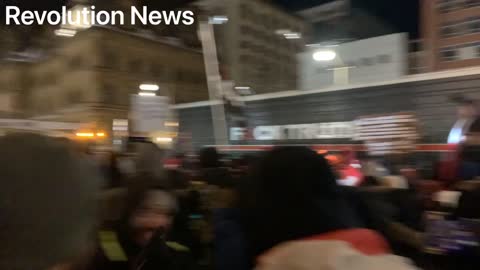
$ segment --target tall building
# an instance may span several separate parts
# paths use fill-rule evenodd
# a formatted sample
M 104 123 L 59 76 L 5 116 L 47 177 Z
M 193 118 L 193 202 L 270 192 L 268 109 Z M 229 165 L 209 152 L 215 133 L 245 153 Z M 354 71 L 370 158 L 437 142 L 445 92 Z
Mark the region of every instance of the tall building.
M 476 0 L 422 0 L 421 5 L 421 33 L 424 56 L 424 60 L 427 71 L 433 71 L 473 66 L 480 65 L 480 1 Z
M 298 11 L 297 14 L 312 24 L 311 40 L 313 43 L 332 42 L 340 42 L 364 39 L 394 33 L 396 32 L 389 24 L 358 6 L 350 0 L 337 0 Z
M 203 9 L 207 16 L 224 16 L 223 19 L 228 18 L 228 22 L 220 25 L 214 25 L 214 29 L 221 68 L 224 79 L 232 80 L 236 86 L 249 87 L 257 93 L 263 93 L 296 89 L 297 85 L 297 53 L 303 50 L 305 43 L 304 38 L 308 29 L 306 24 L 301 18 L 291 15 L 267 1 L 257 0 L 202 0 L 194 3 Z
M 46 55 L 25 54 L 21 55 L 13 55 L 0 62 L 1 69 L 9 71 L 0 74 L 0 93 L 9 94 L 16 94 L 15 111 L 22 112 L 22 117 L 28 119 L 65 122 L 89 123 L 105 131 L 112 130 L 112 120 L 117 119 L 128 119 L 130 95 L 138 93 L 140 84 L 151 83 L 160 85 L 159 94 L 169 96 L 173 102 L 178 103 L 200 101 L 208 99 L 203 57 L 201 51 L 193 50 L 147 34 L 138 34 L 118 29 L 93 26 L 89 30 L 80 31 L 73 37 L 63 39 L 53 53 Z

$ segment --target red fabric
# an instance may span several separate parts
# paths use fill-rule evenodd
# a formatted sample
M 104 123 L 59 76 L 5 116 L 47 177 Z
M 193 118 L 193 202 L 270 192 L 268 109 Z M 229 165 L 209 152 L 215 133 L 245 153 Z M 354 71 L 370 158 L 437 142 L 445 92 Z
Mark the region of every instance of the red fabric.
M 172 158 L 164 161 L 164 167 L 168 169 L 174 169 L 179 168 L 182 162 L 180 159 Z
M 362 183 L 364 178 L 361 172 L 357 169 L 350 165 L 340 170 L 341 178 L 342 179 L 346 179 L 350 177 L 356 178 L 357 179 L 356 183 L 352 186 L 360 186 Z
M 349 243 L 354 248 L 360 252 L 366 255 L 379 255 L 386 254 L 390 253 L 390 248 L 388 244 L 384 238 L 376 232 L 366 229 L 353 229 L 349 230 L 343 230 L 315 236 L 304 239 L 309 240 L 316 241 L 320 240 L 327 241 L 341 241 Z

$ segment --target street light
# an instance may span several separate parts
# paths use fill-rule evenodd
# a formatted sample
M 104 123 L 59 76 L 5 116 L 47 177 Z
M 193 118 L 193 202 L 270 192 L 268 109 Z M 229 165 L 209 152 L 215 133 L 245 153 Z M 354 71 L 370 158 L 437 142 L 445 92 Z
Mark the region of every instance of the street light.
M 302 38 L 302 34 L 301 33 L 292 31 L 288 29 L 279 29 L 275 31 L 276 36 L 277 35 L 282 36 L 286 39 L 300 39 Z
M 322 50 L 318 51 L 317 50 L 314 54 L 313 52 L 313 58 L 315 61 L 322 62 L 332 61 L 337 58 L 337 55 L 335 51 L 329 50 Z
M 331 62 L 335 60 L 341 67 L 336 67 L 328 70 L 333 71 L 333 80 L 335 85 L 348 85 L 350 80 L 350 70 L 354 66 L 345 66 L 345 64 L 341 57 L 333 50 L 316 50 L 312 56 L 314 61 L 319 62 Z
M 159 85 L 155 84 L 141 84 L 139 87 L 140 90 L 145 91 L 158 91 L 160 89 Z
M 215 16 L 209 17 L 209 24 L 219 25 L 227 23 L 229 20 L 227 16 L 219 15 Z
M 235 89 L 235 91 L 242 96 L 254 95 L 254 91 L 250 88 L 252 87 L 246 86 L 237 86 L 233 88 Z
M 152 97 L 156 96 L 156 94 L 151 92 L 141 92 L 137 95 L 144 97 Z
M 77 31 L 75 30 L 63 28 L 61 28 L 54 31 L 54 32 L 56 36 L 65 37 L 74 37 L 76 35 Z

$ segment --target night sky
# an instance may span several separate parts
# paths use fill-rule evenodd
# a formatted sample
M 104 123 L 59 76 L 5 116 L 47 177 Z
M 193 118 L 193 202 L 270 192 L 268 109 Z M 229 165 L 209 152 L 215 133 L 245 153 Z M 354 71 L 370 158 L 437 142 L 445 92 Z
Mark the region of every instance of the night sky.
M 351 0 L 354 6 L 365 9 L 372 14 L 381 18 L 391 25 L 399 32 L 409 32 L 415 37 L 418 32 L 419 11 L 418 6 L 419 0 Z M 58 8 L 66 2 L 66 0 L 2 0 L 1 6 L 7 4 L 20 6 L 22 8 L 45 10 Z M 293 11 L 314 6 L 322 3 L 329 2 L 329 0 L 270 0 L 280 5 L 287 11 Z M 142 0 L 141 2 L 151 5 L 159 9 L 168 9 L 178 7 L 193 0 L 170 0 L 166 1 L 150 0 Z M 109 0 L 100 0 L 104 2 Z M 2 8 L 2 14 L 5 8 Z
M 379 17 L 391 25 L 399 32 L 408 32 L 414 37 L 418 36 L 419 13 L 419 0 L 351 0 L 353 6 L 367 10 L 370 13 Z M 272 0 L 288 10 L 298 10 L 318 5 L 323 3 L 330 2 L 330 0 Z

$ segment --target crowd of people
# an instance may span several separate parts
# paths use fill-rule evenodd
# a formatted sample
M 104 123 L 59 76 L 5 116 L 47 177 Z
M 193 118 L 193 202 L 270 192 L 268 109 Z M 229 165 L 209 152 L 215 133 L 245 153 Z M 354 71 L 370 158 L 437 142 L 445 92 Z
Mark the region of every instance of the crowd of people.
M 447 212 L 458 218 L 478 219 L 480 214 L 476 206 L 480 191 L 472 181 L 460 187 L 464 192 L 455 207 L 435 202 L 434 198 L 421 190 L 421 179 L 412 168 L 395 168 L 395 173 L 369 159 L 362 160 L 362 180 L 358 186 L 339 186 L 336 172 L 324 155 L 305 147 L 280 147 L 255 155 L 232 158 L 221 154 L 214 148 L 204 148 L 197 156 L 169 155 L 150 142 L 134 143 L 122 154 L 109 154 L 96 158 L 75 146 L 74 142 L 30 134 L 13 134 L 0 138 L 0 179 L 2 183 L 0 198 L 0 269 L 11 270 L 152 270 L 156 269 L 179 270 L 208 269 L 229 270 L 392 269 L 447 269 L 452 265 L 476 268 L 474 258 L 480 254 L 475 241 L 468 256 L 448 256 L 435 252 L 427 253 L 430 237 L 425 215 L 430 210 Z

